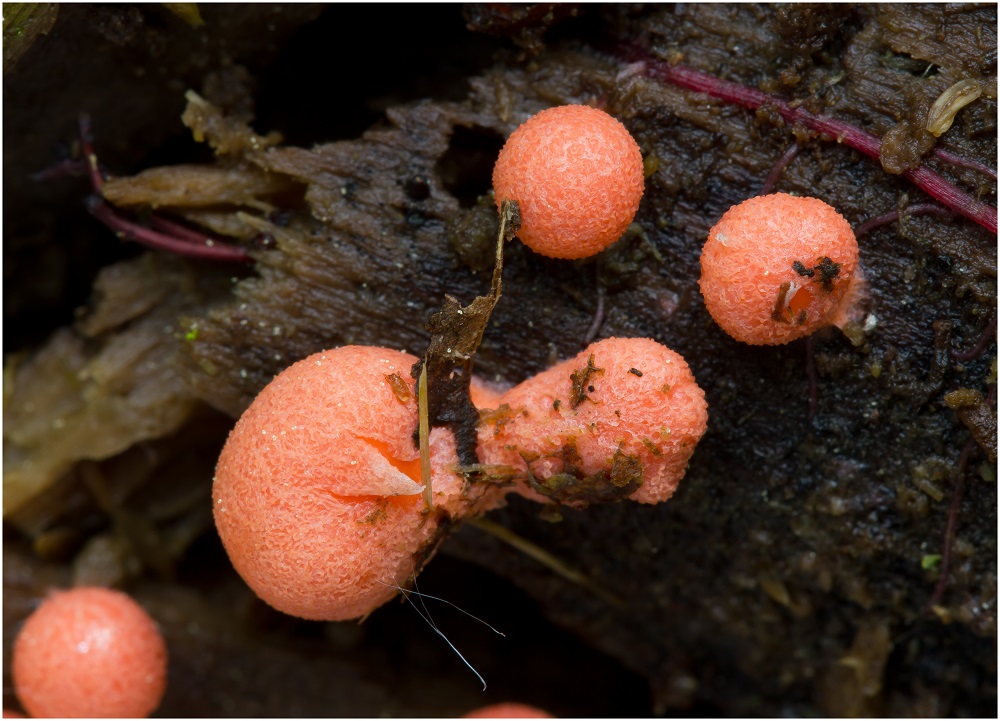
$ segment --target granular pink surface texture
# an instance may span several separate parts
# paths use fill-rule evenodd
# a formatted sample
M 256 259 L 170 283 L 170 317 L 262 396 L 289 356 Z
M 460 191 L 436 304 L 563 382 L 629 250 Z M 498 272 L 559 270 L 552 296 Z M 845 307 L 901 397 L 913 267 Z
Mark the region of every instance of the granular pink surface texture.
M 473 375 L 470 380 L 470 399 L 477 409 L 489 408 L 496 408 L 499 404 L 499 399 L 502 393 L 498 386 Z
M 417 404 L 410 369 L 416 357 L 384 348 L 346 346 L 304 358 L 278 375 L 259 395 L 236 424 L 219 458 L 213 489 L 215 524 L 234 567 L 260 598 L 284 613 L 309 619 L 340 620 L 363 616 L 395 595 L 415 570 L 416 556 L 432 549 L 442 512 L 462 514 L 481 498 L 466 498 L 464 482 L 453 470 L 457 462 L 451 431 L 434 428 L 430 437 L 435 512 L 425 510 L 417 449 L 412 437 L 417 425 Z
M 818 199 L 777 193 L 752 198 L 728 210 L 710 232 L 702 253 L 700 286 L 707 308 L 720 327 L 737 340 L 751 344 L 783 344 L 808 335 L 834 321 L 834 313 L 849 287 L 858 264 L 858 245 L 850 225 L 835 209 Z
M 537 253 L 555 258 L 576 259 L 596 254 L 620 238 L 634 218 L 643 194 L 644 184 L 642 156 L 638 146 L 623 124 L 604 111 L 581 105 L 569 105 L 547 109 L 530 118 L 512 133 L 500 153 L 493 171 L 493 185 L 498 208 L 502 200 L 516 200 L 520 207 L 522 223 L 518 238 Z
M 15 690 L 23 707 L 32 717 L 146 717 L 157 708 L 165 690 L 167 667 L 167 653 L 164 641 L 154 621 L 132 598 L 122 592 L 101 588 L 77 588 L 53 593 L 26 621 L 14 643 L 12 673 Z
M 572 359 L 562 362 L 503 393 L 500 401 L 509 405 L 510 411 L 501 421 L 487 422 L 480 428 L 479 447 L 482 463 L 509 466 L 524 474 L 528 469 L 525 457 L 533 458 L 530 469 L 535 478 L 547 478 L 565 470 L 566 447 L 574 446 L 579 458 L 579 471 L 587 475 L 612 468 L 616 453 L 637 456 L 643 465 L 642 486 L 629 497 L 642 503 L 656 503 L 669 499 L 685 472 L 687 463 L 707 426 L 707 405 L 703 394 L 683 357 L 651 339 L 608 338 L 592 345 Z M 544 501 L 526 487 L 524 495 Z
M 517 702 L 507 702 L 489 705 L 479 708 L 464 714 L 463 718 L 554 718 L 551 714 L 538 708 Z

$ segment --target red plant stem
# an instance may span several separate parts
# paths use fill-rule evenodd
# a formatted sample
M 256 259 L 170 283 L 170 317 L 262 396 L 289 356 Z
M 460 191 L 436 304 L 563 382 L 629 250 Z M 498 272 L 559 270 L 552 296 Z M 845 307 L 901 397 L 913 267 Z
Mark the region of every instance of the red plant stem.
M 149 215 L 148 222 L 154 228 L 178 239 L 202 245 L 212 245 L 216 242 L 209 236 L 198 232 L 186 226 L 155 213 Z
M 990 177 L 995 181 L 998 178 L 996 169 L 973 160 L 969 160 L 941 148 L 936 147 L 930 152 L 934 155 L 944 161 L 956 166 L 977 171 Z
M 154 213 L 149 216 L 149 223 L 163 232 L 153 230 L 128 219 L 102 198 L 104 178 L 100 170 L 97 156 L 93 146 L 93 138 L 89 114 L 80 114 L 79 121 L 81 151 L 95 194 L 86 200 L 87 211 L 116 233 L 120 239 L 138 242 L 149 247 L 184 256 L 220 261 L 243 262 L 254 262 L 245 248 L 216 242 L 210 237 Z
M 781 156 L 766 178 L 762 186 L 759 195 L 765 195 L 771 193 L 787 167 L 800 152 L 800 146 L 794 140 L 787 150 Z
M 994 234 L 997 234 L 997 209 L 980 202 L 925 166 L 921 166 L 913 170 L 905 171 L 902 175 L 911 181 L 929 195 L 948 207 L 974 221 Z
M 942 599 L 949 580 L 951 555 L 958 515 L 965 486 L 965 470 L 972 453 L 977 446 L 975 440 L 970 439 L 964 447 L 955 470 L 954 485 L 947 520 L 944 544 L 941 556 L 940 575 L 927 607 L 930 612 Z
M 163 250 L 180 255 L 222 261 L 253 262 L 246 248 L 224 244 L 215 244 L 206 238 L 204 244 L 197 243 L 163 234 L 145 227 L 121 217 L 104 200 L 92 195 L 87 201 L 87 210 L 99 220 L 111 229 L 122 239 L 135 241 L 152 248 Z
M 644 57 L 630 57 L 632 61 L 642 59 L 645 63 L 645 74 L 655 79 L 686 89 L 707 94 L 718 99 L 754 110 L 766 104 L 775 108 L 787 124 L 799 124 L 813 131 L 824 134 L 872 158 L 878 159 L 881 142 L 879 138 L 842 120 L 814 115 L 801 107 L 791 107 L 788 102 L 768 93 L 712 76 L 682 65 L 672 65 L 650 57 L 644 51 L 632 50 L 633 56 L 641 52 Z M 969 218 L 993 233 L 997 234 L 997 209 L 985 204 L 966 193 L 926 166 L 921 166 L 913 170 L 903 171 L 902 176 L 946 206 Z
M 860 224 L 855 230 L 855 235 L 860 238 L 878 227 L 897 221 L 903 216 L 936 215 L 943 217 L 954 217 L 954 212 L 935 203 L 926 203 L 909 206 L 901 212 L 897 209 L 868 220 Z
M 952 359 L 960 362 L 964 362 L 974 360 L 982 356 L 989 344 L 996 330 L 995 318 L 992 314 L 987 321 L 986 326 L 982 334 L 976 343 L 969 349 L 965 351 L 952 351 L 951 354 Z

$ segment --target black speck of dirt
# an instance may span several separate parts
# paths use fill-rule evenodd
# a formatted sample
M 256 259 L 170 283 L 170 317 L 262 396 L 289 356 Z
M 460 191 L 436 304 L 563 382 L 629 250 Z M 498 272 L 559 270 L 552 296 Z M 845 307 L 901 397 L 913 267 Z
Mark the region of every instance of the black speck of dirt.
M 829 257 L 823 256 L 814 268 L 819 274 L 819 281 L 825 291 L 830 293 L 833 289 L 833 281 L 840 275 L 841 264 L 834 262 Z
M 284 209 L 280 210 L 273 210 L 268 216 L 269 221 L 275 225 L 283 228 L 288 226 L 291 220 L 291 211 Z
M 792 263 L 792 267 L 800 276 L 809 277 L 814 277 L 815 273 L 814 269 L 807 268 L 804 264 L 797 260 Z
M 411 200 L 419 202 L 428 198 L 431 192 L 430 185 L 427 178 L 421 175 L 416 175 L 406 181 L 404 185 L 404 191 Z

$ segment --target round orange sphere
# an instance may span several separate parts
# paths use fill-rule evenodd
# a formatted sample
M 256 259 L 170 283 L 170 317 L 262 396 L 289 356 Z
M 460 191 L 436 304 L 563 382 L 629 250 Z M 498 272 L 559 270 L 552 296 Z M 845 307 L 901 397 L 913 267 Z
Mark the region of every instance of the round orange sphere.
M 831 206 L 819 199 L 777 193 L 752 198 L 728 210 L 711 230 L 702 252 L 700 287 L 707 308 L 718 325 L 736 340 L 755 345 L 783 344 L 808 335 L 831 322 L 850 285 L 858 264 L 858 244 L 849 223 Z
M 77 588 L 53 594 L 29 616 L 14 643 L 12 669 L 13 685 L 23 707 L 33 717 L 146 717 L 158 707 L 166 688 L 167 654 L 164 641 L 155 623 L 145 610 L 126 594 L 105 588 Z
M 638 145 L 621 122 L 602 110 L 580 105 L 569 105 L 547 109 L 528 119 L 509 138 L 500 153 L 493 171 L 493 184 L 497 206 L 504 200 L 515 200 L 519 204 L 522 224 L 517 236 L 531 249 L 545 256 L 566 259 L 578 259 L 596 254 L 620 238 L 634 218 L 644 191 L 643 161 Z
M 364 616 L 394 596 L 434 550 L 442 518 L 466 515 L 481 501 L 487 508 L 496 492 L 484 487 L 468 493 L 465 481 L 453 469 L 458 463 L 453 434 L 445 428 L 432 429 L 429 440 L 434 513 L 426 511 L 418 450 L 412 438 L 419 422 L 416 395 L 410 369 L 418 358 L 399 351 L 378 347 L 344 346 L 308 356 L 283 371 L 264 388 L 234 427 L 219 457 L 213 487 L 213 506 L 216 528 L 235 569 L 260 598 L 283 613 L 314 620 L 345 620 Z

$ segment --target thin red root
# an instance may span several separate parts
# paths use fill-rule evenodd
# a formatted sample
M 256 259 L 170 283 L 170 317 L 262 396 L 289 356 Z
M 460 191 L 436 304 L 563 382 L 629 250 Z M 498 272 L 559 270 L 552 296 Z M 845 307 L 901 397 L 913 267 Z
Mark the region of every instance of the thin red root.
M 786 168 L 797 156 L 800 151 L 800 147 L 798 143 L 794 141 L 782 155 L 771 170 L 762 186 L 759 195 L 765 195 L 771 193 L 777 184 Z
M 208 246 L 216 245 L 217 241 L 205 234 L 199 232 L 182 224 L 155 213 L 149 216 L 148 222 L 154 228 L 177 239 L 201 245 Z
M 972 453 L 977 446 L 975 440 L 970 439 L 963 449 L 956 467 L 954 475 L 954 485 L 948 515 L 943 549 L 941 555 L 940 575 L 927 607 L 928 612 L 933 612 L 933 607 L 938 606 L 942 599 L 949 581 L 951 556 L 957 520 L 965 485 L 965 471 Z
M 981 357 L 989 345 L 996 331 L 996 324 L 994 316 L 992 315 L 987 321 L 985 329 L 977 342 L 969 349 L 965 351 L 951 351 L 951 359 L 961 362 L 971 361 Z
M 778 111 L 788 126 L 799 125 L 827 136 L 872 158 L 878 159 L 881 141 L 878 137 L 839 119 L 816 116 L 800 106 L 794 108 L 778 97 L 762 91 L 712 76 L 682 65 L 673 65 L 653 58 L 646 50 L 633 45 L 626 53 L 626 59 L 630 62 L 645 60 L 647 76 L 678 87 L 706 94 L 732 104 L 737 104 L 753 111 L 766 104 Z M 912 170 L 905 171 L 902 176 L 947 207 L 967 217 L 993 233 L 997 234 L 997 209 L 982 202 L 960 189 L 925 165 Z
M 877 228 L 899 220 L 901 216 L 901 212 L 897 209 L 868 220 L 859 225 L 855 230 L 855 235 L 859 238 Z M 940 217 L 955 217 L 954 212 L 935 203 L 925 203 L 908 206 L 902 213 L 903 216 L 936 215 Z
M 184 256 L 221 261 L 253 262 L 246 249 L 221 243 L 217 244 L 207 238 L 201 243 L 175 237 L 150 229 L 124 218 L 102 199 L 92 195 L 86 202 L 88 212 L 115 232 L 120 239 L 138 242 L 149 247 L 166 251 Z
M 104 179 L 93 144 L 93 137 L 89 115 L 82 113 L 79 117 L 79 127 L 82 156 L 95 194 L 87 199 L 86 206 L 88 211 L 117 234 L 119 238 L 137 242 L 146 246 L 184 256 L 220 261 L 247 262 L 254 261 L 245 248 L 215 241 L 208 236 L 154 213 L 149 217 L 149 223 L 159 230 L 148 228 L 124 217 L 116 208 L 105 201 L 102 196 Z
M 988 176 L 996 181 L 998 176 L 996 169 L 976 161 L 963 158 L 949 151 L 936 147 L 930 152 L 935 156 L 942 160 L 955 166 L 973 170 Z

